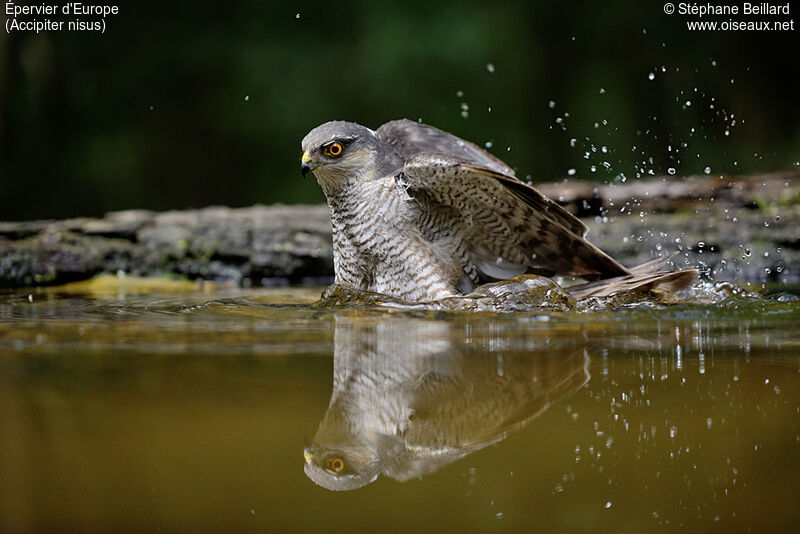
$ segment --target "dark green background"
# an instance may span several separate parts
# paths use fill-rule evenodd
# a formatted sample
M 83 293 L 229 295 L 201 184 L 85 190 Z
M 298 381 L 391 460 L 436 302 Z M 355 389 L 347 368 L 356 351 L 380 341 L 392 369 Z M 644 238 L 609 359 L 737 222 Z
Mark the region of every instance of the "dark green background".
M 800 126 L 795 79 L 800 66 L 797 32 L 688 32 L 684 16 L 663 14 L 663 3 L 595 2 L 402 2 L 201 2 L 140 0 L 119 3 L 121 14 L 107 19 L 107 33 L 19 33 L 0 36 L 0 220 L 96 215 L 122 208 L 166 209 L 221 204 L 237 206 L 255 203 L 323 201 L 315 182 L 299 179 L 299 141 L 311 127 L 331 119 L 349 119 L 374 127 L 396 117 L 418 118 L 481 144 L 491 140 L 492 151 L 533 181 L 559 180 L 573 167 L 578 178 L 605 180 L 636 179 L 636 163 L 652 158 L 645 168 L 661 175 L 673 167 L 677 173 L 739 174 L 795 168 L 800 156 Z M 469 106 L 468 118 L 462 117 L 462 102 Z M 770 18 L 737 16 L 738 21 Z

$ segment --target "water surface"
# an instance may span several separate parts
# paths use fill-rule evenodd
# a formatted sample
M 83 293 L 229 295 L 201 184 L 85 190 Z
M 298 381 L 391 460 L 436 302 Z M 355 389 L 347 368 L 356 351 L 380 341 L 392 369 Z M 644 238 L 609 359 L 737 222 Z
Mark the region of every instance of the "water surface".
M 598 312 L 482 313 L 369 308 L 323 309 L 312 307 L 322 288 L 206 289 L 179 285 L 166 287 L 88 286 L 0 294 L 0 532 L 164 531 L 375 531 L 742 532 L 793 532 L 800 516 L 800 304 L 744 295 L 664 306 L 629 305 Z

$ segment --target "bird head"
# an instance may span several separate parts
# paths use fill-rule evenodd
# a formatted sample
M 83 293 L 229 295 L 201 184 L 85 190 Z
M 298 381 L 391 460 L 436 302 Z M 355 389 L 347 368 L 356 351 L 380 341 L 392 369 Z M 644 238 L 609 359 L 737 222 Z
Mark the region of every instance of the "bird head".
M 336 491 L 344 491 L 356 489 L 367 485 L 376 480 L 380 472 L 378 460 L 374 453 L 365 448 L 350 444 L 345 446 L 334 448 L 311 445 L 304 447 L 303 452 L 305 463 L 304 472 L 315 483 L 329 490 Z
M 304 176 L 309 172 L 313 173 L 326 194 L 337 191 L 347 184 L 369 180 L 387 175 L 390 171 L 402 166 L 402 158 L 395 150 L 381 142 L 374 131 L 356 123 L 341 121 L 333 121 L 322 124 L 310 131 L 302 141 L 301 171 Z

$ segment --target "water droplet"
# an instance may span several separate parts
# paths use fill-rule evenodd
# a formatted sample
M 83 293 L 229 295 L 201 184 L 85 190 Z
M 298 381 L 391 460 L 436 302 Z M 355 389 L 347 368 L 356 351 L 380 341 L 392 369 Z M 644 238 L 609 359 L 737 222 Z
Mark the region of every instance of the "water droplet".
M 484 145 L 485 147 L 485 148 L 489 149 L 492 148 L 493 144 L 491 141 L 486 141 Z
M 730 135 L 730 132 L 727 128 L 724 132 L 725 137 Z
M 575 168 L 571 168 L 567 170 L 567 174 L 570 176 L 574 176 L 576 174 L 576 170 Z
M 456 95 L 458 98 L 462 98 L 464 96 L 464 92 L 462 90 L 458 90 L 456 93 Z
M 672 167 L 671 167 L 667 169 L 668 174 L 671 175 L 675 175 L 676 173 L 676 169 Z
M 687 100 L 684 105 L 687 107 L 691 107 L 691 103 L 692 104 L 690 100 Z
M 651 71 L 648 75 L 648 79 L 651 80 L 651 81 L 655 79 L 655 74 L 652 72 Z
M 552 109 L 554 108 L 556 104 L 555 101 L 551 100 L 548 103 L 548 107 Z
M 246 102 L 249 101 L 249 97 L 250 99 L 249 95 L 245 95 L 244 99 Z
M 612 502 L 610 501 L 606 501 L 603 508 L 608 509 L 612 507 Z
M 601 94 L 605 94 L 606 90 L 605 89 L 601 87 L 599 90 L 600 95 Z
M 711 168 L 710 166 L 706 166 L 704 169 L 704 173 L 707 175 L 709 175 L 711 172 Z
M 295 16 L 296 19 L 299 19 L 301 16 L 300 12 L 299 14 L 298 12 Z
M 494 64 L 490 63 L 489 62 L 486 66 L 486 68 L 489 73 L 493 73 L 495 72 L 495 68 Z

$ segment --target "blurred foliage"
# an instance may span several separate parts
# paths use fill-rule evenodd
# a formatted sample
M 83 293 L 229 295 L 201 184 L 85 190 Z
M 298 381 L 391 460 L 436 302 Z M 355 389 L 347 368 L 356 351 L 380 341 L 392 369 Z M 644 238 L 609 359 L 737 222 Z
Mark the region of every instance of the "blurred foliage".
M 330 119 L 352 120 L 373 127 L 398 116 L 419 119 L 484 145 L 532 181 L 548 181 L 568 176 L 600 180 L 636 179 L 637 174 L 695 173 L 738 174 L 791 168 L 800 157 L 800 118 L 794 74 L 798 67 L 797 32 L 688 32 L 682 15 L 665 16 L 662 3 L 594 2 L 433 2 L 416 0 L 400 3 L 357 1 L 336 3 L 231 1 L 226 3 L 141 0 L 120 3 L 120 14 L 107 20 L 107 33 L 14 33 L 0 38 L 0 220 L 95 215 L 123 208 L 167 209 L 218 204 L 237 206 L 255 203 L 323 201 L 315 182 L 298 177 L 299 141 L 310 128 Z

